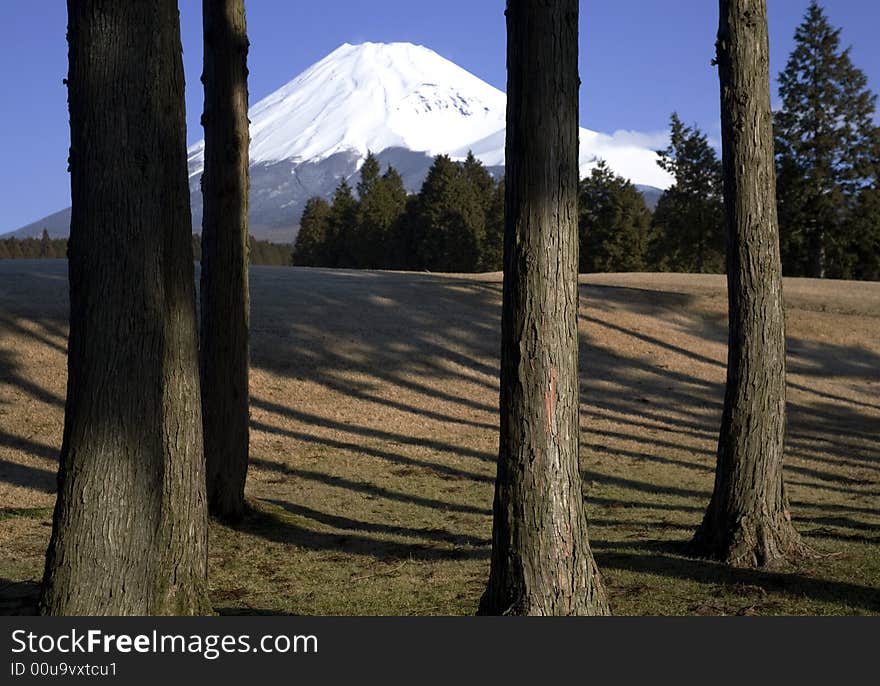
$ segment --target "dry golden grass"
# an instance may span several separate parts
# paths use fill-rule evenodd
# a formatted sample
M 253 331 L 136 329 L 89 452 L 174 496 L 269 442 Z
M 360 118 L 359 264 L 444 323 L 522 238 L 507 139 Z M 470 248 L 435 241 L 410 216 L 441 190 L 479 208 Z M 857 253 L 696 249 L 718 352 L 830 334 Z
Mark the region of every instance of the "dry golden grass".
M 474 612 L 487 574 L 497 425 L 497 352 L 499 347 L 500 275 L 448 276 L 257 267 L 252 270 L 252 463 L 247 490 L 253 510 L 239 528 L 212 526 L 210 561 L 212 598 L 217 611 L 313 614 L 457 614 Z M 708 501 L 722 400 L 726 349 L 726 296 L 723 277 L 667 274 L 584 276 L 581 293 L 582 463 L 592 542 L 617 614 L 880 614 L 880 284 L 787 280 L 789 401 L 787 481 L 797 528 L 824 557 L 774 572 L 732 570 L 681 554 Z M 39 578 L 50 527 L 57 455 L 63 424 L 67 299 L 65 262 L 0 261 L 0 577 L 0 611 L 28 611 Z

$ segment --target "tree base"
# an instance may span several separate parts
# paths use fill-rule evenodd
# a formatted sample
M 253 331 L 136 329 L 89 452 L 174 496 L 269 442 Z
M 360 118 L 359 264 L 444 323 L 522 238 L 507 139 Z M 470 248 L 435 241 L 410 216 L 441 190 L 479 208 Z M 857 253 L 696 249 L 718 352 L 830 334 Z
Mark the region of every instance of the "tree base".
M 801 559 L 816 557 L 815 552 L 804 543 L 785 512 L 759 517 L 747 514 L 726 527 L 709 511 L 690 544 L 688 552 L 694 556 L 722 562 L 735 567 L 750 568 L 761 568 L 781 566 Z
M 214 493 L 209 493 L 208 504 L 208 512 L 210 517 L 214 520 L 226 525 L 233 526 L 241 522 L 249 509 L 249 505 L 243 495 L 236 493 L 219 493 L 215 491 Z
M 493 574 L 481 599 L 477 613 L 478 616 L 611 616 L 611 612 L 602 580 L 594 560 L 590 555 L 588 577 L 582 585 L 583 591 L 575 597 L 566 597 L 556 593 L 553 588 L 537 588 L 527 589 L 521 578 L 515 580 L 509 579 L 507 583 Z
M 510 599 L 510 602 L 499 603 L 491 598 L 498 595 L 487 590 L 481 599 L 476 616 L 608 616 L 612 615 L 603 587 L 594 587 L 586 597 L 570 604 L 561 612 L 558 603 L 545 603 L 546 598 L 544 594 L 521 594 Z
M 119 595 L 112 597 L 106 596 L 106 589 L 92 589 L 72 578 L 52 582 L 44 578 L 37 609 L 39 616 L 212 616 L 216 614 L 209 598 L 206 578 L 188 578 L 185 583 L 179 578 L 176 586 L 167 588 L 153 588 L 151 596 L 126 597 Z

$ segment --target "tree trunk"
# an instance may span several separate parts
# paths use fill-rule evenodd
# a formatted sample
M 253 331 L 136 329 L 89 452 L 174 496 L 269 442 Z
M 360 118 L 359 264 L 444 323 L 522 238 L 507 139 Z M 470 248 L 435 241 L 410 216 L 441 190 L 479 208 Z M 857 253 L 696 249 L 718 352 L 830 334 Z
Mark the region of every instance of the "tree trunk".
M 726 394 L 719 442 L 714 490 L 708 509 L 693 542 L 696 553 L 739 566 L 767 566 L 804 549 L 792 525 L 783 483 L 783 450 L 785 419 L 785 349 L 781 267 L 775 193 L 774 154 L 768 71 L 769 59 L 765 0 L 721 0 L 717 52 L 721 89 L 724 186 L 724 200 L 727 217 L 727 262 L 729 309 L 729 344 Z
M 70 321 L 67 398 L 57 500 L 44 577 L 40 612 L 55 615 L 129 615 L 200 614 L 208 611 L 206 570 L 207 536 L 190 211 L 187 172 L 183 71 L 177 4 L 172 0 L 143 3 L 72 0 L 68 2 L 70 149 L 72 209 L 69 249 Z
M 500 400 L 500 445 L 495 492 L 491 574 L 478 611 L 482 614 L 551 615 L 608 614 L 607 600 L 589 545 L 578 458 L 579 440 L 578 383 L 578 223 L 578 0 L 537 3 L 526 0 L 507 1 L 508 52 L 508 92 L 506 158 L 506 204 Z
M 248 463 L 249 442 L 248 385 L 249 346 L 248 233 L 249 149 L 247 70 L 248 43 L 243 0 L 203 0 L 205 109 L 202 119 L 205 132 L 205 164 L 202 182 L 204 205 L 202 233 L 201 288 L 201 376 L 204 436 L 209 511 L 227 522 L 239 519 L 244 511 L 244 492 Z

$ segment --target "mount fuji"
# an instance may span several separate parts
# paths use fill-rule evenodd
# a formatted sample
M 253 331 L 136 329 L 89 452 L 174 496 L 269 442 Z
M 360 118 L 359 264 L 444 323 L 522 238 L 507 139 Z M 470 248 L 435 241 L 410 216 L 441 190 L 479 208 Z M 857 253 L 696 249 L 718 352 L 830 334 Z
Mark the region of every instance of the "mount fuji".
M 470 150 L 498 177 L 503 173 L 506 107 L 506 94 L 426 47 L 405 43 L 346 43 L 250 108 L 251 233 L 260 238 L 289 243 L 294 239 L 304 204 L 312 196 L 330 197 L 342 177 L 355 181 L 360 167 L 368 152 L 376 154 L 383 167 L 391 163 L 401 174 L 408 192 L 417 192 L 435 155 L 443 153 L 462 160 Z M 673 179 L 658 167 L 651 145 L 662 145 L 662 140 L 628 131 L 608 135 L 581 128 L 579 158 L 582 177 L 602 158 L 616 172 L 642 187 L 666 188 Z M 201 207 L 200 178 L 204 163 L 204 141 L 199 141 L 187 150 L 194 231 L 201 231 Z M 53 235 L 68 235 L 69 209 L 17 230 L 13 235 L 39 235 L 44 227 Z

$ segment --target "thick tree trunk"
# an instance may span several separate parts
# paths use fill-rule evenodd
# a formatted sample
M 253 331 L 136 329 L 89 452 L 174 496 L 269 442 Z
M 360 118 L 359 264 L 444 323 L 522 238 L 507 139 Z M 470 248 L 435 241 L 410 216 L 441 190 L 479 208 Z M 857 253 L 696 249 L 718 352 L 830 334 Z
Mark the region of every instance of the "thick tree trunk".
M 247 70 L 248 43 L 243 0 L 203 0 L 205 109 L 202 119 L 205 132 L 205 165 L 202 181 L 204 204 L 202 235 L 201 286 L 201 371 L 203 418 L 209 510 L 214 516 L 229 521 L 239 520 L 244 510 L 244 492 L 249 453 L 248 374 L 249 352 L 248 221 L 248 152 L 249 148 Z
M 190 209 L 187 176 L 183 70 L 177 4 L 172 0 L 139 3 L 93 0 L 68 1 L 70 148 L 72 211 L 69 250 L 70 305 L 69 374 L 58 495 L 44 578 L 41 612 L 56 615 L 120 615 L 201 614 L 209 610 L 206 592 L 207 530 L 200 408 Z
M 720 73 L 725 207 L 727 218 L 727 262 L 729 301 L 729 345 L 726 395 L 720 434 L 714 490 L 708 509 L 693 542 L 697 553 L 735 565 L 748 567 L 770 565 L 804 549 L 792 525 L 783 483 L 783 448 L 785 424 L 785 351 L 782 283 L 776 206 L 766 7 L 765 0 L 721 0 L 717 55 Z
M 508 45 L 508 94 L 506 160 L 506 211 L 502 329 L 499 459 L 495 491 L 491 574 L 478 611 L 482 614 L 551 615 L 608 614 L 608 604 L 589 545 L 578 458 L 579 438 L 578 387 L 578 235 L 577 216 L 578 166 L 578 0 L 537 3 L 526 0 L 509 0 L 507 7 Z

